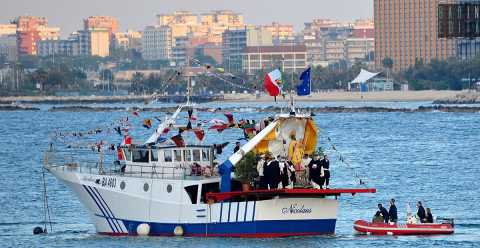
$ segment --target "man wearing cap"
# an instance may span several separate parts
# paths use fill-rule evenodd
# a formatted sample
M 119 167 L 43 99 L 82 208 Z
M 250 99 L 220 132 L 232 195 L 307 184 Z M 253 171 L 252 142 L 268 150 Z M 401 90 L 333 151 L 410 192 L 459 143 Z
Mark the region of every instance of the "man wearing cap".
M 397 210 L 395 203 L 395 199 L 392 198 L 390 201 L 390 207 L 388 213 L 389 218 L 391 223 L 396 223 L 398 219 Z

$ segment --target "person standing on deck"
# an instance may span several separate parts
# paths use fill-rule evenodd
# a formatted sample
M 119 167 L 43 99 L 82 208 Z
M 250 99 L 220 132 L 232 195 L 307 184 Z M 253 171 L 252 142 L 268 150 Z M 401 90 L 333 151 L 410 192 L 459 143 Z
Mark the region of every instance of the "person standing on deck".
M 386 223 L 388 223 L 389 219 L 389 214 L 387 210 L 381 205 L 383 204 L 378 204 L 378 208 L 382 215 L 383 215 L 384 221 Z
M 325 188 L 327 189 L 329 188 L 330 174 L 329 168 L 330 164 L 327 155 L 324 155 L 323 160 L 322 158 L 321 164 L 323 172 L 323 177 L 325 184 Z
M 266 166 L 266 162 L 263 156 L 262 156 L 257 163 L 257 170 L 259 177 L 259 189 L 267 189 L 267 185 L 264 174 L 264 170 Z
M 287 161 L 286 163 L 288 171 L 289 177 L 289 188 L 293 188 L 295 185 L 297 181 L 296 178 L 296 172 L 294 164 L 290 161 Z
M 425 223 L 426 221 L 426 213 L 421 201 L 418 201 L 417 204 L 417 216 L 421 223 Z
M 389 212 L 388 211 L 390 222 L 395 223 L 396 223 L 398 219 L 397 210 L 395 203 L 395 199 L 392 198 L 390 201 L 390 205 Z
M 311 160 L 312 160 L 308 154 L 304 154 L 302 160 L 299 170 L 296 170 L 296 181 L 300 184 L 304 186 L 308 184 L 308 177 L 309 179 L 308 173 L 309 175 L 308 171 L 309 167 L 308 166 Z
M 322 189 L 322 185 L 321 172 L 321 164 L 320 157 L 317 153 L 314 157 L 315 158 L 311 160 L 308 166 L 309 170 L 309 180 L 313 188 L 318 189 Z
M 430 208 L 426 208 L 426 222 L 424 223 L 431 223 L 435 222 L 433 220 L 433 216 L 431 212 L 431 209 Z
M 280 163 L 279 161 L 280 166 L 281 178 L 282 188 L 287 188 L 289 184 L 288 166 L 288 165 L 287 161 L 283 160 Z
M 264 175 L 266 183 L 267 183 L 268 189 L 277 189 L 280 182 L 280 170 L 279 161 L 275 159 L 272 158 L 270 153 L 266 153 L 266 160 L 267 158 L 268 162 L 264 164 Z

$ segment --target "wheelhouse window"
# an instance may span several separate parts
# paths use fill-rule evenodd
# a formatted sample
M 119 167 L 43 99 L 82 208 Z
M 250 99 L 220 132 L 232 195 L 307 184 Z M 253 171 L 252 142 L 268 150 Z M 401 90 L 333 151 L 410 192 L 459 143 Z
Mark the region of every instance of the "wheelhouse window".
M 164 161 L 167 162 L 172 162 L 172 151 L 170 150 L 164 150 Z
M 197 204 L 198 189 L 198 185 L 193 185 L 185 187 L 185 189 L 190 199 L 192 204 Z
M 202 185 L 201 194 L 201 202 L 206 203 L 207 203 L 206 196 L 207 193 L 216 193 L 220 192 L 220 186 L 218 182 L 213 182 L 215 183 L 207 183 Z
M 149 162 L 149 150 L 139 149 L 134 149 L 132 152 L 132 161 L 135 162 L 140 162 L 144 163 Z
M 189 162 L 192 160 L 191 151 L 189 150 L 185 150 L 183 151 L 184 157 L 184 161 Z
M 208 161 L 210 160 L 209 155 L 209 150 L 207 149 L 202 149 L 202 157 L 203 161 Z
M 180 150 L 174 150 L 174 156 L 175 162 L 181 162 L 182 160 L 182 151 Z
M 196 150 L 198 149 L 194 150 L 193 151 L 193 161 L 200 161 L 201 157 L 200 159 L 200 150 Z
M 151 150 L 151 161 L 158 161 L 158 150 Z

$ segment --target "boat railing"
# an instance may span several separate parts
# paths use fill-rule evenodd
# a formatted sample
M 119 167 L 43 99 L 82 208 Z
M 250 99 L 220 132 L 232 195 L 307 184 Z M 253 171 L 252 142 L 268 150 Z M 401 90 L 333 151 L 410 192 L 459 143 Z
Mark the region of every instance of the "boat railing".
M 85 151 L 84 157 L 80 159 L 82 152 L 76 151 L 75 155 L 73 155 L 69 152 L 61 151 L 46 151 L 44 158 L 44 167 L 50 170 L 59 170 L 98 175 L 124 176 L 145 178 L 168 179 L 185 179 L 187 175 L 187 168 L 182 167 L 164 166 L 160 166 L 153 164 L 127 164 L 117 161 L 106 161 L 105 156 L 100 152 L 98 158 L 86 155 L 91 155 L 91 152 Z

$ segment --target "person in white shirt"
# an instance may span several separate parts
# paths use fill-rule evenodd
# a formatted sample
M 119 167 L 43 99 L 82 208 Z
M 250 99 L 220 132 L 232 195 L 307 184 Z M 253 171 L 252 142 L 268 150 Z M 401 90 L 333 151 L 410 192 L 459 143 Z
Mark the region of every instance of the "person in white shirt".
M 264 167 L 266 166 L 266 162 L 263 156 L 262 155 L 257 163 L 257 170 L 259 177 L 259 189 L 268 189 L 266 179 L 264 175 Z

